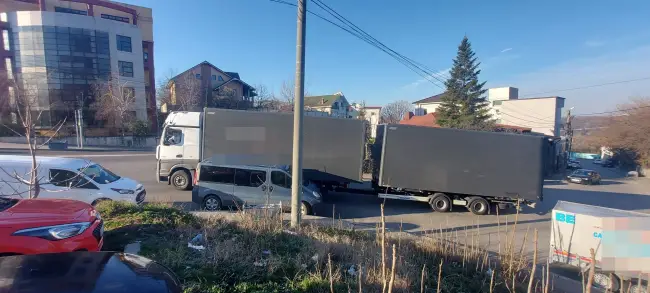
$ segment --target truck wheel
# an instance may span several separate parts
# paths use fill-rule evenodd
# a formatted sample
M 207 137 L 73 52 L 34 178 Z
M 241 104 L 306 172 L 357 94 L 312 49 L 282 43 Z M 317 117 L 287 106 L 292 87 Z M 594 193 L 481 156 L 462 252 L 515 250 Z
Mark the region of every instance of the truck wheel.
M 451 202 L 450 198 L 446 195 L 442 193 L 438 193 L 434 194 L 430 201 L 430 204 L 433 210 L 437 212 L 447 212 L 451 210 Z
M 172 185 L 178 190 L 187 190 L 191 187 L 190 176 L 188 172 L 184 170 L 176 170 L 172 175 L 170 180 Z
M 488 213 L 490 208 L 490 205 L 488 201 L 483 198 L 478 197 L 471 199 L 468 204 L 468 208 L 473 214 L 480 215 L 484 215 Z

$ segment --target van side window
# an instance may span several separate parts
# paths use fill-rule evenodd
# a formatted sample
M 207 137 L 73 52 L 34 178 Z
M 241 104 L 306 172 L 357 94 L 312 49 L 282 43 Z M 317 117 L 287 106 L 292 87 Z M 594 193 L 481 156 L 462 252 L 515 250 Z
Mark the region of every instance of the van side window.
M 199 176 L 199 181 L 203 181 L 210 182 L 226 184 L 234 184 L 235 169 L 229 168 L 210 166 L 206 166 L 202 165 Z
M 165 145 L 182 145 L 182 130 L 177 128 L 167 128 L 165 132 L 165 135 L 163 143 Z
M 289 177 L 284 173 L 279 171 L 272 171 L 271 176 L 271 182 L 272 184 L 286 188 L 291 188 L 291 181 Z
M 266 180 L 266 172 L 264 171 L 251 171 L 250 184 L 250 186 L 254 187 L 258 187 L 264 184 Z
M 50 179 L 50 183 L 56 186 L 63 187 L 67 187 L 87 189 L 98 189 L 95 185 L 91 183 L 87 180 L 81 175 L 72 171 L 56 169 L 51 169 L 49 173 Z
M 262 171 L 242 169 L 235 169 L 235 185 L 239 186 L 254 187 L 258 187 L 265 183 L 266 176 L 266 172 Z

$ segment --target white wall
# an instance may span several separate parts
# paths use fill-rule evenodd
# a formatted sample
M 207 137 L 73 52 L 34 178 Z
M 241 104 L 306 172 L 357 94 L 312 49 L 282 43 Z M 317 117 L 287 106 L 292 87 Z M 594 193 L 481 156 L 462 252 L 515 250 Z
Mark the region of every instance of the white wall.
M 441 103 L 439 102 L 435 102 L 437 103 L 416 104 L 415 103 L 415 108 L 420 108 L 425 109 L 427 114 L 430 113 L 434 113 Z
M 496 113 L 494 117 L 500 119 L 500 123 L 504 124 L 532 128 L 530 131 L 552 136 L 560 136 L 561 123 L 561 110 L 563 106 L 563 99 L 553 97 L 551 98 L 541 98 L 525 99 L 507 100 L 501 101 L 501 105 L 494 105 L 492 110 Z
M 143 57 L 142 46 L 142 37 L 140 29 L 134 25 L 102 18 L 64 13 L 60 13 L 44 11 L 19 11 L 9 13 L 9 19 L 12 27 L 21 26 L 38 26 L 42 25 L 90 29 L 108 32 L 109 36 L 110 58 L 112 71 L 117 75 L 119 71 L 118 68 L 118 61 L 124 61 L 133 62 L 133 77 L 120 77 L 121 82 L 127 82 L 129 86 L 134 87 L 136 96 L 135 109 L 137 118 L 141 120 L 147 120 Z M 131 37 L 132 52 L 117 51 L 116 34 Z

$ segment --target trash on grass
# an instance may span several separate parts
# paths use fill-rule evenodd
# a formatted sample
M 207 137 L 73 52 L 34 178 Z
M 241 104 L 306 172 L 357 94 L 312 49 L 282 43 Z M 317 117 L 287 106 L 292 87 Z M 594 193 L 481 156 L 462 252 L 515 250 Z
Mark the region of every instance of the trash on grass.
M 289 230 L 284 229 L 286 230 L 283 230 L 283 232 L 291 235 L 298 235 L 297 233 Z
M 196 250 L 203 250 L 206 248 L 202 245 L 193 245 L 192 243 L 188 243 L 188 247 Z

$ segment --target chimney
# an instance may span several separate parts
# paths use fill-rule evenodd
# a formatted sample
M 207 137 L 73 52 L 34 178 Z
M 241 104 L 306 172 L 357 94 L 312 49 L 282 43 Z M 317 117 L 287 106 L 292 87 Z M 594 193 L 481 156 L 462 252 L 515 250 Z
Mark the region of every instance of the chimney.
M 321 98 L 321 104 L 325 104 L 325 99 L 323 98 Z
M 413 112 L 408 112 L 404 118 L 403 120 L 408 120 L 412 119 L 415 115 Z

